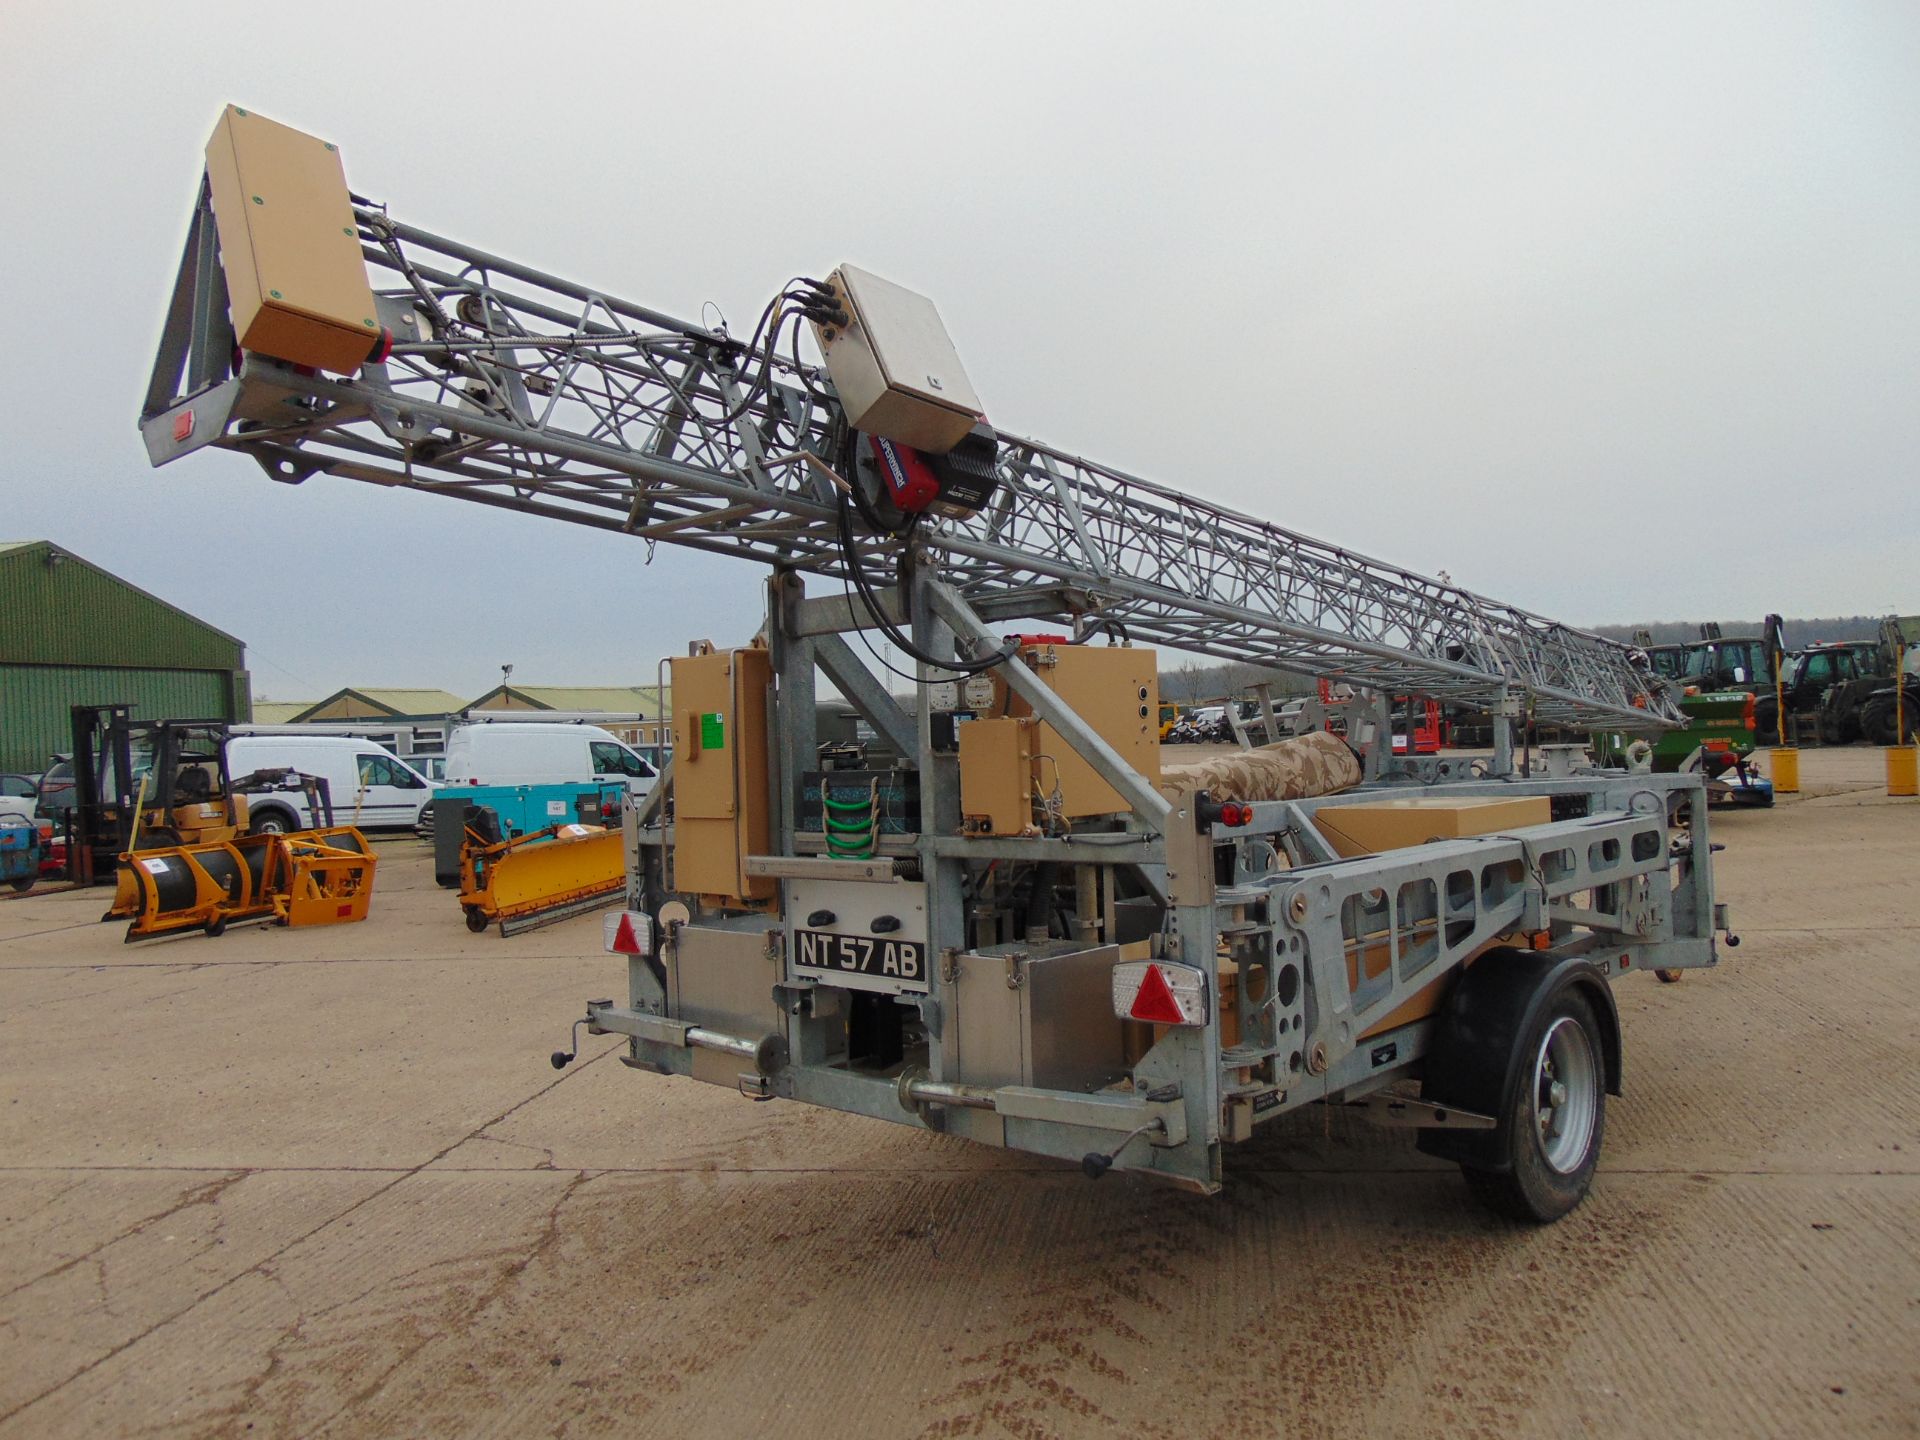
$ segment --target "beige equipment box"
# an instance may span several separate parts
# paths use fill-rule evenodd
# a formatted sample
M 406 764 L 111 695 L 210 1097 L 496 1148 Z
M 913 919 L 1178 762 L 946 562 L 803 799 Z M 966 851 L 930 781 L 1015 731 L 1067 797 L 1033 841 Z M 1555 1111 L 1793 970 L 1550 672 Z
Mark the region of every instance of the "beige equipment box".
M 1314 814 L 1314 823 L 1341 857 L 1347 858 L 1423 844 L 1432 839 L 1453 839 L 1497 833 L 1551 822 L 1550 800 L 1542 795 L 1506 798 L 1462 799 L 1431 797 L 1323 807 Z
M 986 417 L 933 302 L 921 295 L 851 265 L 841 265 L 828 278 L 851 321 L 844 328 L 814 324 L 816 338 L 849 421 L 857 429 L 934 455 L 948 452 Z
M 771 829 L 768 739 L 768 701 L 771 679 L 770 657 L 764 649 L 713 650 L 710 646 L 695 655 L 670 659 L 674 754 L 672 783 L 674 809 L 673 888 L 721 903 L 763 902 L 775 895 L 776 881 L 744 873 L 747 856 L 768 853 Z
M 1126 812 L 1129 803 L 995 674 L 989 717 L 966 722 L 960 727 L 961 809 L 967 833 L 991 835 L 1019 834 L 1033 828 L 1033 796 L 1061 795 L 1061 814 L 1069 820 Z M 1024 664 L 1079 715 L 1150 785 L 1159 781 L 1157 652 L 1147 648 L 1086 646 L 1041 641 L 1023 645 L 1010 663 Z M 1016 779 L 1025 783 L 1017 827 L 1007 794 Z M 1022 721 L 1029 729 L 1016 739 L 1006 722 Z
M 336 146 L 238 107 L 228 106 L 206 147 L 206 168 L 235 333 L 241 348 L 292 363 L 351 375 L 369 358 L 381 336 L 341 160 Z
M 1034 814 L 1034 750 L 1038 723 L 1030 717 L 976 719 L 960 725 L 958 740 L 963 828 L 967 834 L 998 836 L 1020 835 L 1038 832 Z

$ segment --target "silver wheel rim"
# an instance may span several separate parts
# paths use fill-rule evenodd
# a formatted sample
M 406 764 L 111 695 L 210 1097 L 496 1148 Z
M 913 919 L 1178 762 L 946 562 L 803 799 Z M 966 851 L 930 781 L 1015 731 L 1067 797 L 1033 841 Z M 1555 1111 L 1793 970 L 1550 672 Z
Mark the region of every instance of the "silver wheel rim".
M 1586 1158 L 1592 1138 L 1598 1106 L 1598 1069 L 1591 1040 L 1583 1026 L 1573 1018 L 1564 1016 L 1554 1022 L 1541 1041 L 1536 1060 L 1533 1089 L 1536 1130 L 1545 1162 L 1560 1175 L 1577 1172 Z

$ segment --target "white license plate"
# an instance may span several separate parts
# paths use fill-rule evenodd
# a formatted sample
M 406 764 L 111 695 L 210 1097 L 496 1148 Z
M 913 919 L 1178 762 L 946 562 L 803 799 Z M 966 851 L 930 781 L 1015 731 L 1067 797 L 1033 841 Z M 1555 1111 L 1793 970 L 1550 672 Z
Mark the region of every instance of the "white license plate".
M 794 932 L 794 962 L 797 968 L 823 975 L 831 974 L 919 990 L 927 990 L 926 947 L 922 942 L 887 936 L 846 935 L 798 928 Z

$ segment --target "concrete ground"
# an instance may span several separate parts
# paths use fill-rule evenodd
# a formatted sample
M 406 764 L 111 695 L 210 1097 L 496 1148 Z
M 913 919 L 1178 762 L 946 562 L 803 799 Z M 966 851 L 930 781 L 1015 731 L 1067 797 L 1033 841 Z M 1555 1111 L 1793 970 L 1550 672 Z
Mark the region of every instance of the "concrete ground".
M 1622 981 L 1628 1089 L 1609 1109 L 1604 1165 L 1588 1203 L 1556 1227 L 1518 1229 L 1475 1210 L 1456 1174 L 1339 1112 L 1297 1116 L 1231 1158 L 1227 1193 L 1207 1200 L 897 1127 L 630 1072 L 601 1038 L 563 1075 L 546 1063 L 588 995 L 622 993 L 622 966 L 600 953 L 598 916 L 513 938 L 469 935 L 417 841 L 387 846 L 372 919 L 329 930 L 244 929 L 130 947 L 97 919 L 100 891 L 0 903 L 0 1435 L 758 1435 L 1913 1435 L 1920 1424 L 1920 1004 L 1914 893 L 1920 802 L 1885 799 L 1877 750 L 1806 751 L 1803 797 L 1718 822 L 1720 885 L 1745 944 L 1677 985 Z

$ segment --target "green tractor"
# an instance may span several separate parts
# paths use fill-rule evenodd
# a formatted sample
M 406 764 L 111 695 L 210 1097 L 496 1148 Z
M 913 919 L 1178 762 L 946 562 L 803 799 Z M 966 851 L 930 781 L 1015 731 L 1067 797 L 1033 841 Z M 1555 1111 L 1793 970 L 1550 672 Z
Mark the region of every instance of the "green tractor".
M 1795 743 L 1794 737 L 1816 738 L 1823 745 L 1845 745 L 1861 738 L 1860 709 L 1867 696 L 1886 683 L 1887 675 L 1874 642 L 1821 642 L 1792 655 L 1780 689 L 1788 712 L 1788 743 Z M 1777 743 L 1777 712 L 1770 699 L 1762 710 L 1763 735 Z
M 1645 642 L 1650 639 L 1649 631 L 1636 631 L 1636 641 L 1645 652 L 1654 674 L 1665 680 L 1678 681 L 1684 670 L 1689 646 L 1684 643 L 1674 643 L 1655 645 Z
M 1904 722 L 1909 738 L 1920 728 L 1920 722 L 1901 714 L 1920 691 L 1920 678 L 1912 658 L 1920 639 L 1920 617 L 1887 616 L 1875 640 L 1819 643 L 1792 654 L 1781 680 L 1780 695 L 1786 706 L 1788 744 L 1816 738 L 1824 745 L 1844 745 L 1863 739 L 1877 745 L 1895 744 L 1897 724 Z M 1773 694 L 1763 693 L 1757 701 L 1756 721 L 1762 743 L 1779 743 L 1779 714 Z M 1902 672 L 1901 695 L 1896 695 L 1895 673 Z
M 1681 646 L 1643 646 L 1653 671 L 1679 692 L 1678 704 L 1687 724 L 1666 730 L 1595 732 L 1590 741 L 1595 758 L 1603 764 L 1631 765 L 1642 761 L 1658 774 L 1697 770 L 1707 775 L 1709 804 L 1748 807 L 1771 807 L 1774 797 L 1771 783 L 1755 771 L 1749 761 L 1755 746 L 1756 691 L 1773 669 L 1769 656 L 1779 653 L 1782 631 L 1778 616 L 1769 616 L 1762 637 L 1728 640 L 1721 636 L 1717 625 L 1702 626 L 1702 640 Z

